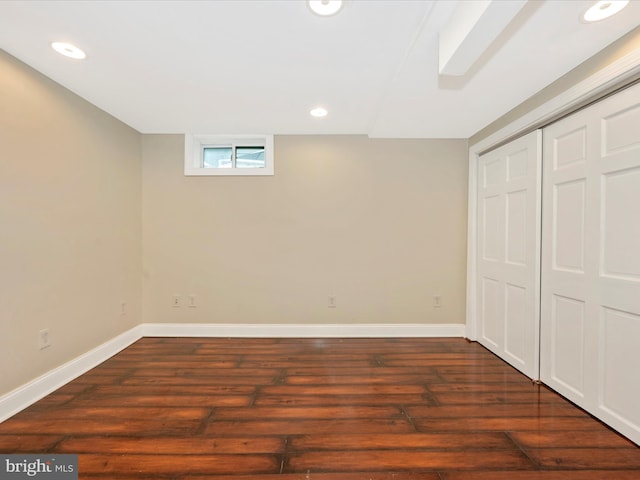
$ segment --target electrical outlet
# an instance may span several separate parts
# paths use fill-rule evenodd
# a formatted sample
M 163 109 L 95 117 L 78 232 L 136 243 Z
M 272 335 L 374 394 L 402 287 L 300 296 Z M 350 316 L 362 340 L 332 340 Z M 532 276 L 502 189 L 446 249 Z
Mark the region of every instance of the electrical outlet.
M 120 305 L 120 314 L 121 316 L 125 316 L 126 314 L 126 302 L 122 301 Z
M 337 304 L 337 300 L 335 295 L 332 295 L 328 297 L 328 307 L 331 308 L 336 308 Z
M 39 349 L 44 349 L 48 347 L 50 347 L 51 343 L 50 338 L 50 334 L 49 329 L 43 329 L 38 332 L 38 339 Z
M 182 307 L 183 302 L 183 298 L 182 295 L 178 295 L 176 294 L 172 296 L 172 307 Z
M 433 296 L 433 306 L 434 308 L 438 308 L 442 307 L 442 299 L 441 295 L 437 294 Z
M 188 296 L 188 307 L 191 308 L 195 308 L 198 306 L 197 303 L 197 297 L 195 294 L 191 294 L 189 295 Z

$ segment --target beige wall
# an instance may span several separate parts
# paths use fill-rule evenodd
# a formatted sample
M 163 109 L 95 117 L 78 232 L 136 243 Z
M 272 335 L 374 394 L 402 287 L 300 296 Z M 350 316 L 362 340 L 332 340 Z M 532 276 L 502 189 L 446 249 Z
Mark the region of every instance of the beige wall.
M 184 178 L 182 136 L 142 135 L 1 51 L 0 56 L 0 396 L 86 352 L 141 322 L 300 323 L 464 323 L 466 211 L 466 140 L 374 140 L 358 136 L 276 136 L 276 175 L 272 177 Z M 198 308 L 171 308 L 171 295 L 197 294 Z M 49 328 L 53 346 L 39 350 L 38 331 Z M 337 296 L 337 309 L 327 308 L 328 295 Z M 431 298 L 441 294 L 443 307 L 434 309 Z
M 569 72 L 565 75 L 536 94 L 472 136 L 469 140 L 469 144 L 473 145 L 494 133 L 548 101 L 561 94 L 580 82 L 588 78 L 609 65 L 629 54 L 640 49 L 640 26 L 627 34 Z
M 151 322 L 254 323 L 463 323 L 465 312 L 467 144 L 466 140 L 383 140 L 357 136 L 277 136 L 275 140 L 275 177 L 183 177 L 184 142 L 182 136 L 143 135 L 143 207 L 144 321 Z M 172 294 L 197 295 L 198 308 L 171 308 Z M 432 308 L 432 295 L 442 294 L 442 308 Z M 337 309 L 327 308 L 329 294 L 337 296 Z
M 0 50 L 0 395 L 99 345 L 140 322 L 141 310 L 141 233 L 140 202 L 141 190 L 140 135 L 136 132 Z M 52 347 L 39 351 L 37 340 L 38 330 L 50 328 Z M 120 315 L 121 301 L 126 302 L 126 315 Z

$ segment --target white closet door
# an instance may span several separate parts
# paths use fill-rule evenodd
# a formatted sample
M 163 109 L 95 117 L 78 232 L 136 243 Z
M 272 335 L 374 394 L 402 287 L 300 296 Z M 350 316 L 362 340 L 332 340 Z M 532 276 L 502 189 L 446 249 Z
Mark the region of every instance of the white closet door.
M 541 380 L 639 444 L 640 438 L 640 86 L 635 86 L 595 104 L 544 129 L 544 165 L 541 324 Z
M 532 379 L 539 378 L 539 294 L 541 131 L 536 131 L 481 156 L 479 160 L 478 213 L 478 312 L 478 341 L 483 345 Z

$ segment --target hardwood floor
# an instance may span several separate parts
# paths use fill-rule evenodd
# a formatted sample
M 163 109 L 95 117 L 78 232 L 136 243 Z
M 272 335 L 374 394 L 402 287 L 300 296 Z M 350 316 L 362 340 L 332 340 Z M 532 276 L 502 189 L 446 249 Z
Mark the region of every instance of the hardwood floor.
M 144 338 L 114 357 L 0 425 L 0 453 L 78 453 L 80 478 L 206 480 L 621 480 L 640 479 L 640 448 L 545 387 L 536 385 L 477 344 L 458 339 L 258 339 Z

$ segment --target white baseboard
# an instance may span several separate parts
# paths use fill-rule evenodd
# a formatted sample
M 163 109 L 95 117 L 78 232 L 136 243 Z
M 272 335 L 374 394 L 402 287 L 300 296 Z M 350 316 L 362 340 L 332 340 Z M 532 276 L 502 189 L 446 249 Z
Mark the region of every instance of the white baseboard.
M 268 338 L 358 338 L 411 337 L 465 337 L 465 324 L 459 324 L 189 324 L 157 323 L 155 324 L 141 324 L 143 336 L 174 337 L 225 337 Z
M 0 397 L 0 422 L 2 422 L 93 368 L 111 357 L 141 338 L 141 329 L 139 325 L 68 362 L 46 373 L 8 393 Z
M 461 337 L 465 337 L 465 324 L 355 324 L 347 325 L 339 324 L 315 325 L 295 324 L 156 324 L 148 323 L 139 325 L 80 356 L 54 369 L 0 397 L 0 423 L 95 367 L 143 337 L 221 337 L 254 338 L 342 338 Z

